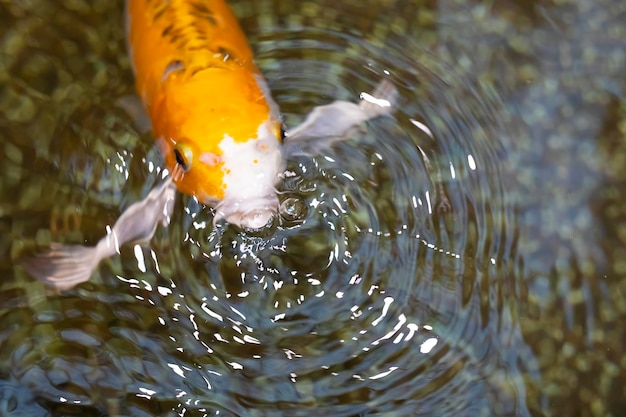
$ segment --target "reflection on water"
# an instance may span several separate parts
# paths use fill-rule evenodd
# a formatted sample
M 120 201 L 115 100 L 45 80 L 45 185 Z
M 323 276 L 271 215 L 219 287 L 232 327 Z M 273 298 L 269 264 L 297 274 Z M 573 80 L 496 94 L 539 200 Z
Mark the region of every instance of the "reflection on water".
M 15 261 L 52 241 L 94 244 L 127 206 L 144 197 L 158 180 L 161 162 L 149 135 L 139 135 L 116 101 L 134 90 L 124 50 L 122 2 L 97 1 L 1 2 L 0 105 L 1 110 L 0 239 L 0 364 L 0 415 L 225 415 L 442 416 L 619 415 L 624 405 L 623 322 L 626 316 L 622 221 L 626 54 L 623 6 L 618 1 L 545 3 L 444 1 L 340 2 L 232 1 L 289 125 L 296 125 L 311 107 L 337 99 L 354 100 L 386 74 L 400 89 L 401 103 L 393 118 L 377 119 L 316 155 L 291 158 L 280 195 L 293 214 L 269 237 L 249 236 L 227 227 L 212 228 L 212 211 L 180 195 L 170 227 L 159 230 L 149 245 L 124 246 L 120 256 L 103 262 L 89 283 L 59 294 L 28 277 Z

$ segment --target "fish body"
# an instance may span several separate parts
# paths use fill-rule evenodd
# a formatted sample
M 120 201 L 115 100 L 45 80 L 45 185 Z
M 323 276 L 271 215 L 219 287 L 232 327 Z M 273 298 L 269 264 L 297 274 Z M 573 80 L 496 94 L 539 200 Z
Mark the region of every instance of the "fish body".
M 236 18 L 224 0 L 171 0 L 167 1 L 127 0 L 127 31 L 129 52 L 135 75 L 137 91 L 151 121 L 153 134 L 160 145 L 167 167 L 173 172 L 179 166 L 182 173 L 173 179 L 179 191 L 196 196 L 201 202 L 216 207 L 215 221 L 223 219 L 244 227 L 257 228 L 266 224 L 276 211 L 278 202 L 274 187 L 284 163 L 280 147 L 282 138 L 278 107 L 272 99 L 264 79 L 254 62 L 252 52 Z

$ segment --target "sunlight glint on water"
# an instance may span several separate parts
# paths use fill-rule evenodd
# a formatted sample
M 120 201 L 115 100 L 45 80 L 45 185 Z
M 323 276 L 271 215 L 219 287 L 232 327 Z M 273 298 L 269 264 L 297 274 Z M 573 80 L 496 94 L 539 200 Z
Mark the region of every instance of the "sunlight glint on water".
M 180 415 L 266 415 L 279 409 L 287 415 L 353 416 L 366 413 L 409 415 L 488 415 L 495 407 L 506 411 L 502 415 L 527 415 L 519 367 L 528 354 L 517 330 L 503 314 L 509 301 L 502 295 L 501 254 L 515 223 L 499 184 L 502 167 L 504 131 L 492 122 L 494 103 L 484 101 L 478 81 L 470 90 L 451 64 L 439 61 L 405 35 L 390 33 L 389 44 L 347 26 L 351 21 L 337 20 L 327 27 L 314 24 L 315 3 L 305 2 L 300 15 L 260 16 L 271 21 L 258 28 L 246 26 L 287 124 L 293 126 L 314 106 L 338 99 L 356 100 L 386 75 L 400 88 L 402 103 L 392 118 L 376 120 L 351 133 L 351 138 L 291 159 L 281 189 L 281 199 L 302 202 L 304 207 L 269 236 L 248 236 L 228 226 L 212 227 L 212 212 L 190 197 L 179 197 L 169 228 L 160 230 L 150 243 L 120 248 L 121 255 L 102 264 L 90 282 L 59 296 L 42 297 L 35 308 L 60 312 L 55 319 L 37 323 L 16 308 L 13 321 L 23 322 L 37 339 L 11 339 L 20 385 L 38 387 L 35 395 L 49 409 L 63 404 L 68 413 L 168 414 L 171 410 Z M 97 236 L 121 206 L 127 206 L 159 179 L 162 165 L 148 138 L 140 137 L 111 104 L 101 110 L 114 115 L 133 139 L 126 149 L 95 131 L 95 146 L 64 146 L 67 137 L 94 107 L 83 103 L 84 108 L 58 120 L 57 138 L 49 146 L 50 159 L 73 162 L 74 170 L 50 163 L 48 175 L 74 191 L 96 182 L 102 191 L 79 201 L 89 232 L 77 239 L 81 244 Z M 90 169 L 103 178 L 81 178 Z M 271 7 L 272 2 L 256 2 L 259 8 Z M 384 18 L 357 14 L 354 19 Z M 21 344 L 31 350 L 28 356 L 20 351 Z M 79 329 L 73 338 L 63 331 Z M 476 135 L 490 140 L 473 141 Z

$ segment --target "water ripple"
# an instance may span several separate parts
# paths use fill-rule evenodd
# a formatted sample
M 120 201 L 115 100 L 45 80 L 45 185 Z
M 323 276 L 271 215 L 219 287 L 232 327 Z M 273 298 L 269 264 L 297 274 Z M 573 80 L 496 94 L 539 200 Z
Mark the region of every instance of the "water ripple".
M 127 414 L 232 415 L 429 415 L 527 415 L 523 373 L 534 370 L 534 357 L 522 341 L 517 322 L 518 265 L 513 256 L 517 240 L 515 203 L 508 195 L 506 110 L 490 82 L 476 79 L 419 45 L 405 33 L 387 32 L 384 42 L 373 35 L 287 20 L 284 25 L 269 25 L 253 37 L 259 62 L 290 125 L 295 125 L 312 107 L 337 99 L 355 100 L 386 76 L 400 88 L 400 105 L 393 118 L 375 120 L 313 156 L 291 157 L 280 198 L 301 203 L 301 215 L 285 220 L 271 236 L 249 236 L 227 226 L 212 229 L 212 211 L 189 197 L 180 197 L 169 229 L 159 230 L 150 245 L 124 248 L 120 257 L 103 262 L 91 282 L 54 298 L 40 286 L 23 293 L 19 283 L 6 284 L 2 295 L 15 293 L 16 301 L 3 302 L 0 358 L 18 366 L 10 374 L 32 390 L 37 403 L 61 413 Z M 73 163 L 51 171 L 78 187 L 88 187 L 90 179 L 111 193 L 91 202 L 93 223 L 108 205 L 117 207 L 135 199 L 156 179 L 157 158 L 129 132 L 129 125 L 114 118 L 106 127 L 117 134 L 105 136 L 96 161 L 90 161 L 81 147 L 60 145 L 66 136 L 81 144 L 72 126 L 101 118 L 90 105 L 73 107 L 50 141 L 53 156 Z M 120 138 L 129 141 L 132 153 L 110 153 Z M 14 306 L 28 296 L 29 308 Z M 13 408 L 10 398 L 0 405 Z

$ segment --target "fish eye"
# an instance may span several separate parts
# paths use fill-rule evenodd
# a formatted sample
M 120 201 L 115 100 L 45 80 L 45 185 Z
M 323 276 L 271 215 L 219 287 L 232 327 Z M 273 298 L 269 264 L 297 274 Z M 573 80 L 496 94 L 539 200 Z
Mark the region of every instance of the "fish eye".
M 280 127 L 280 136 L 281 140 L 284 140 L 286 136 L 286 131 L 283 124 L 281 122 Z
M 190 170 L 193 158 L 193 153 L 189 146 L 180 143 L 176 144 L 174 150 L 173 149 L 175 159 L 177 164 L 180 165 L 183 171 L 187 172 Z

